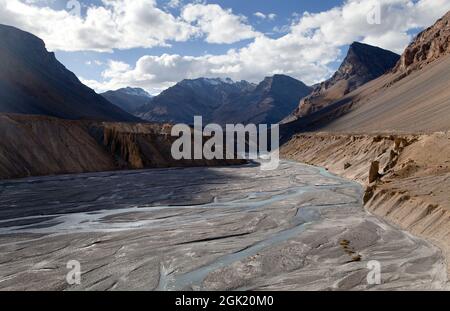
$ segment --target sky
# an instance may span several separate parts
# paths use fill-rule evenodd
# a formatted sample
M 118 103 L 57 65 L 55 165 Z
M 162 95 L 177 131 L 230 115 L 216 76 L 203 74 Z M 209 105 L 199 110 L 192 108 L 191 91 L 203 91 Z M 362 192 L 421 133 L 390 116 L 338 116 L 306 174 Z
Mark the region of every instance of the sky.
M 143 88 L 154 95 L 182 80 L 203 77 L 217 77 L 258 82 L 274 74 L 287 74 L 310 85 L 322 81 L 331 76 L 338 67 L 351 43 L 358 41 L 388 49 L 400 54 L 417 33 L 422 29 L 431 25 L 440 17 L 450 10 L 450 0 L 229 0 L 4 0 L 0 0 L 0 23 L 14 26 L 37 35 L 45 41 L 48 50 L 56 52 L 56 57 L 84 83 L 100 92 L 128 86 Z

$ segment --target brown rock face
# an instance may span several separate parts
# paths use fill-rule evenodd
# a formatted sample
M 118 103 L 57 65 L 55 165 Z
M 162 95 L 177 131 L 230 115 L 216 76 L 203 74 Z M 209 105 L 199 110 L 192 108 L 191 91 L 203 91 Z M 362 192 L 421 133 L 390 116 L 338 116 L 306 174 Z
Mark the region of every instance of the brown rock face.
M 372 183 L 378 180 L 380 176 L 379 171 L 379 164 L 381 164 L 377 161 L 373 161 L 371 164 L 369 172 L 369 183 Z
M 245 163 L 240 160 L 175 160 L 171 154 L 172 144 L 176 138 L 171 136 L 171 125 L 128 123 L 116 123 L 89 121 L 70 121 L 61 119 L 39 116 L 13 115 L 0 115 L 0 133 L 2 133 L 0 141 L 0 179 L 16 178 L 30 176 L 107 171 L 122 169 L 161 168 L 170 167 L 209 166 Z
M 421 68 L 425 65 L 445 55 L 450 53 L 450 11 L 440 19 L 432 26 L 421 32 L 411 44 L 407 48 L 401 57 L 399 62 L 394 70 L 396 72 L 410 72 Z

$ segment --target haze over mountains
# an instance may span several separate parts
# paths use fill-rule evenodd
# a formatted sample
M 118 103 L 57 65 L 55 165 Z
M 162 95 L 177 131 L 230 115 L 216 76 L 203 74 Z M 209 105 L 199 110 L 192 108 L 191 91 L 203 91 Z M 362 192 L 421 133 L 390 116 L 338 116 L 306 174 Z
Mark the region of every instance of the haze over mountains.
M 285 75 L 275 75 L 266 78 L 254 88 L 245 92 L 219 108 L 215 112 L 213 116 L 213 120 L 220 123 L 232 123 L 233 121 L 246 124 L 250 123 L 261 124 L 274 124 L 280 122 L 295 106 L 299 99 L 309 94 L 312 89 L 300 81 Z
M 54 53 L 47 52 L 44 41 L 31 34 L 10 26 L 0 25 L 0 112 L 47 115 L 67 119 L 90 119 L 114 121 L 138 121 L 139 119 L 113 105 L 89 88 L 80 82 L 78 78 L 64 67 L 55 57 Z

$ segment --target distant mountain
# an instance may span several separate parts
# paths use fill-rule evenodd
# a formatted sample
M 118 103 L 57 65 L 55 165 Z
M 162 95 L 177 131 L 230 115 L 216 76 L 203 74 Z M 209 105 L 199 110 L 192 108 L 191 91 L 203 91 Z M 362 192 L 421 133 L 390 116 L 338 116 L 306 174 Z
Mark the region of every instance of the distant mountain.
M 230 79 L 220 79 L 201 78 L 190 80 L 187 79 L 164 91 L 159 95 L 153 98 L 150 103 L 139 109 L 137 115 L 142 118 L 150 121 L 161 122 L 184 123 L 193 123 L 193 116 L 203 116 L 205 121 L 210 121 L 215 111 L 225 104 L 244 93 L 255 88 L 255 85 L 245 81 L 235 82 Z
M 266 79 L 258 85 L 245 81 L 235 82 L 230 79 L 214 79 L 202 78 L 191 80 L 184 80 L 153 98 L 150 103 L 138 109 L 137 115 L 142 118 L 151 121 L 161 122 L 192 123 L 194 116 L 203 116 L 205 122 L 214 122 L 222 124 L 229 123 L 274 123 L 279 121 L 288 113 L 294 109 L 300 99 L 310 93 L 311 89 L 301 82 L 285 75 L 276 75 Z
M 316 86 L 311 95 L 302 99 L 296 110 L 289 117 L 285 119 L 285 122 L 292 121 L 322 109 L 338 99 L 351 92 L 366 83 L 379 77 L 392 69 L 399 60 L 400 56 L 390 51 L 358 42 L 354 42 L 350 47 L 347 55 L 337 72 L 328 80 Z
M 134 113 L 137 109 L 143 106 L 149 102 L 152 97 L 149 93 L 144 90 L 140 88 L 134 88 L 128 87 L 126 88 L 122 88 L 115 91 L 108 91 L 101 94 L 102 96 L 115 105 L 126 111 L 130 113 Z
M 138 121 L 139 119 L 115 106 L 86 86 L 82 84 L 76 76 L 68 70 L 56 59 L 54 53 L 47 52 L 44 42 L 34 35 L 6 25 L 0 25 L 0 112 L 27 114 L 37 114 L 57 117 L 67 119 L 83 119 L 117 121 Z
M 250 123 L 260 124 L 258 123 L 274 124 L 279 122 L 298 105 L 298 101 L 311 93 L 312 89 L 300 81 L 285 75 L 275 75 L 272 77 L 267 77 L 253 89 L 247 91 L 240 96 L 236 97 L 227 104 L 222 106 L 214 113 L 213 117 L 214 121 L 221 123 L 233 122 Z

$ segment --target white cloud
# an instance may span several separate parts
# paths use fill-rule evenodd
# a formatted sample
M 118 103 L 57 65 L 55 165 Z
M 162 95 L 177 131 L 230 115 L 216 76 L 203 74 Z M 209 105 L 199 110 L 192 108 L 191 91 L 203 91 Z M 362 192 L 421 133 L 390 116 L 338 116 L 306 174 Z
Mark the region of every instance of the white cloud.
M 348 0 L 344 6 L 320 13 L 316 14 L 304 14 L 301 18 L 299 22 L 291 27 L 291 31 L 296 35 L 306 37 L 312 40 L 330 43 L 337 46 L 351 43 L 352 41 L 359 40 L 401 53 L 412 38 L 408 34 L 408 30 L 418 27 L 422 27 L 430 25 L 450 9 L 450 0 L 421 0 L 417 1 L 405 0 Z M 368 23 L 367 15 L 374 10 L 377 5 L 380 5 L 380 24 L 372 24 Z
M 96 65 L 96 66 L 100 66 L 104 65 L 104 63 L 98 60 L 90 61 L 91 60 L 85 62 L 85 64 L 89 66 Z
M 381 23 L 373 25 L 367 22 L 367 15 L 379 0 L 347 0 L 343 6 L 315 14 L 306 13 L 294 21 L 289 28 L 287 34 L 275 39 L 259 34 L 246 46 L 240 49 L 230 49 L 227 53 L 220 55 L 187 56 L 166 54 L 158 56 L 151 55 L 141 57 L 136 64 L 126 69 L 124 64 L 122 68 L 110 64 L 109 69 L 104 72 L 102 87 L 111 89 L 127 86 L 142 87 L 153 93 L 160 91 L 185 78 L 208 77 L 230 77 L 236 80 L 244 79 L 254 82 L 260 81 L 264 76 L 280 73 L 288 74 L 310 84 L 324 80 L 332 74 L 331 64 L 342 57 L 340 51 L 342 47 L 355 41 L 362 41 L 401 53 L 411 39 L 407 30 L 431 25 L 450 9 L 450 0 L 420 0 L 415 2 L 408 0 L 381 0 Z M 200 25 L 205 21 L 203 31 L 213 33 L 212 27 L 208 13 L 211 8 L 202 4 L 198 10 L 186 11 L 186 20 L 198 20 Z M 219 39 L 211 34 L 210 41 L 230 41 L 238 32 L 232 34 L 227 33 Z M 212 11 L 223 12 L 216 8 Z M 240 25 L 244 25 L 240 19 Z
M 30 32 L 42 38 L 50 49 L 54 50 L 75 51 L 82 51 L 89 50 L 106 52 L 115 49 L 127 49 L 139 47 L 150 47 L 168 44 L 167 41 L 185 41 L 194 36 L 198 35 L 198 29 L 185 21 L 157 8 L 155 0 L 102 0 L 103 6 L 89 6 L 86 10 L 86 14 L 82 17 L 64 10 L 54 10 L 48 7 L 40 7 L 17 0 L 0 0 L 0 19 L 3 23 L 11 25 Z
M 275 20 L 277 16 L 276 14 L 272 13 L 271 13 L 267 15 L 267 18 L 270 20 Z
M 264 13 L 260 12 L 256 12 L 255 14 L 254 12 L 254 16 L 259 17 L 257 18 L 265 19 L 266 17 L 266 15 Z
M 167 5 L 169 6 L 167 7 L 174 8 L 179 8 L 177 7 L 181 6 L 181 0 L 170 0 Z
M 252 27 L 246 23 L 245 17 L 233 14 L 232 9 L 224 9 L 220 6 L 216 4 L 188 4 L 183 9 L 181 15 L 183 19 L 190 23 L 196 24 L 206 35 L 206 42 L 220 44 L 225 43 L 229 44 L 243 40 L 253 38 L 259 35 Z
M 246 18 L 235 14 L 229 9 L 224 9 L 214 4 L 189 4 L 183 7 L 181 15 L 177 17 L 157 7 L 157 0 L 102 0 L 100 5 L 91 5 L 84 8 L 85 14 L 80 15 L 75 6 L 68 10 L 54 10 L 47 6 L 38 5 L 45 0 L 0 0 L 0 19 L 2 23 L 11 25 L 32 33 L 42 38 L 50 49 L 68 51 L 89 51 L 110 52 L 114 49 L 149 48 L 157 46 L 169 46 L 171 41 L 182 42 L 198 36 L 206 36 L 206 41 L 210 43 L 232 43 L 245 39 L 253 38 L 259 34 L 246 22 Z M 174 8 L 181 5 L 181 0 L 171 0 L 166 4 L 170 7 Z
M 273 21 L 278 16 L 274 13 L 265 14 L 261 12 L 257 12 L 253 14 L 255 16 L 261 19 L 267 19 Z
M 264 76 L 282 73 L 310 82 L 325 78 L 332 73 L 326 65 L 338 57 L 340 50 L 331 47 L 327 49 L 319 49 L 312 45 L 307 48 L 307 41 L 303 44 L 297 44 L 290 41 L 292 38 L 287 37 L 282 40 L 276 40 L 261 36 L 257 38 L 252 44 L 245 48 L 238 50 L 231 49 L 224 55 L 185 56 L 174 54 L 164 54 L 160 56 L 142 56 L 132 69 L 125 63 L 110 62 L 108 69 L 104 71 L 102 75 L 105 82 L 103 84 L 95 81 L 84 81 L 90 86 L 97 90 L 116 89 L 125 86 L 141 87 L 152 93 L 158 93 L 185 78 L 212 77 L 229 77 L 236 80 L 244 79 L 258 83 Z

